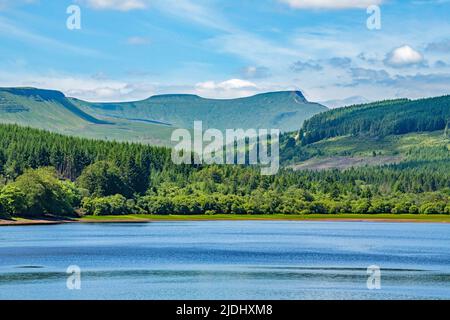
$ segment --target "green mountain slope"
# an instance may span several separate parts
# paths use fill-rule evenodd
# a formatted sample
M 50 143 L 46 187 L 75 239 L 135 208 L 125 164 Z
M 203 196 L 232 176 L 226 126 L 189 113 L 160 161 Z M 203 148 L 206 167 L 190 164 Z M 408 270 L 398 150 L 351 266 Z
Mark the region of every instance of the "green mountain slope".
M 0 113 L 3 122 L 25 121 L 34 126 L 40 126 L 54 128 L 61 126 L 79 126 L 86 123 L 101 124 L 107 124 L 108 122 L 97 119 L 79 109 L 73 104 L 60 92 L 51 90 L 42 90 L 31 88 L 2 88 L 0 91 Z
M 366 135 L 374 137 L 403 134 L 414 132 L 427 132 L 439 130 L 443 130 L 450 120 L 450 96 L 442 96 L 433 98 L 414 100 L 403 99 L 397 100 L 379 102 L 336 109 L 315 116 L 305 122 L 300 134 L 300 138 L 304 145 L 312 143 L 328 138 L 347 135 Z
M 307 169 L 318 170 L 334 168 L 344 169 L 355 166 L 376 165 L 422 161 L 447 161 L 450 165 L 450 136 L 448 132 L 448 124 L 450 120 L 450 96 L 417 100 L 413 101 L 404 99 L 402 100 L 386 101 L 331 110 L 317 115 L 306 121 L 304 125 L 300 131 L 282 135 L 282 163 L 292 166 L 297 169 Z
M 192 95 L 166 95 L 154 96 L 142 101 L 123 103 L 89 103 L 74 99 L 71 100 L 81 109 L 90 114 L 97 116 L 106 116 L 136 121 L 163 123 L 178 127 L 192 128 L 194 121 L 203 121 L 204 128 L 215 128 L 223 130 L 229 128 L 268 128 L 279 129 L 284 132 L 299 129 L 305 120 L 318 113 L 329 109 L 319 104 L 307 102 L 301 92 L 295 91 L 290 92 L 277 92 L 261 94 L 246 98 L 221 100 L 215 99 L 207 99 Z
M 169 146 L 171 133 L 177 128 L 192 128 L 194 121 L 202 120 L 205 128 L 212 127 L 224 130 L 228 128 L 278 128 L 283 131 L 296 130 L 308 118 L 327 109 L 326 107 L 306 101 L 301 92 L 280 92 L 263 94 L 247 98 L 227 100 L 204 99 L 193 95 L 171 95 L 155 96 L 143 101 L 124 103 L 91 103 L 72 98 L 67 98 L 59 91 L 30 88 L 0 88 L 0 123 L 18 124 L 65 134 L 98 139 L 137 142 Z
M 0 88 L 0 123 L 16 124 L 43 129 L 65 134 L 98 139 L 124 141 L 132 141 L 160 145 L 168 145 L 173 128 L 167 126 L 150 123 L 128 121 L 124 119 L 118 119 L 103 117 L 95 117 L 82 110 L 69 99 L 64 96 L 61 92 L 50 90 L 46 90 L 31 88 Z
M 401 135 L 389 135 L 381 138 L 350 136 L 344 136 L 326 139 L 304 146 L 286 147 L 286 140 L 281 155 L 282 161 L 285 165 L 304 170 L 320 170 L 336 168 L 341 169 L 352 167 L 385 165 L 389 164 L 404 163 L 413 161 L 432 162 L 438 160 L 443 160 L 447 161 L 450 167 L 450 139 L 444 135 L 444 131 L 432 131 L 434 132 L 412 133 Z

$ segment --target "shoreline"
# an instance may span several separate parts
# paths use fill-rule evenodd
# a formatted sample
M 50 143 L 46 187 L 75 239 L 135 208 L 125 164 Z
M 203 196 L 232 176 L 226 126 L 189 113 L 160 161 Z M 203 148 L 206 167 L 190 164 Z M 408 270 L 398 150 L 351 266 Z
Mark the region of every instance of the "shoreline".
M 411 223 L 450 223 L 450 215 L 411 215 L 407 214 L 403 215 L 387 214 L 372 215 L 366 214 L 350 214 L 328 215 L 312 214 L 314 215 L 216 215 L 212 216 L 206 215 L 189 215 L 185 216 L 179 215 L 135 215 L 113 216 L 91 216 L 78 218 L 62 219 L 43 218 L 37 219 L 32 219 L 18 218 L 10 220 L 0 220 L 0 227 L 5 226 L 21 226 L 56 225 L 74 223 L 143 223 L 162 222 L 225 221 L 296 221 L 327 222 L 366 222 Z

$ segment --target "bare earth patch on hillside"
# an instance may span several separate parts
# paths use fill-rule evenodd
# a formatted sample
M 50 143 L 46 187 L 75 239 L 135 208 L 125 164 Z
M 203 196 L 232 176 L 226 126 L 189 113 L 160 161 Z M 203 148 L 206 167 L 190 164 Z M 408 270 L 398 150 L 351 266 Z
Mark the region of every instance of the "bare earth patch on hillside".
M 342 156 L 340 157 L 314 158 L 301 163 L 290 166 L 290 167 L 297 171 L 300 170 L 309 170 L 318 171 L 332 169 L 337 169 L 342 170 L 353 167 L 372 166 L 377 166 L 387 164 L 393 164 L 398 163 L 403 160 L 401 156 L 387 156 L 365 157 L 361 156 L 349 157 L 344 157 Z

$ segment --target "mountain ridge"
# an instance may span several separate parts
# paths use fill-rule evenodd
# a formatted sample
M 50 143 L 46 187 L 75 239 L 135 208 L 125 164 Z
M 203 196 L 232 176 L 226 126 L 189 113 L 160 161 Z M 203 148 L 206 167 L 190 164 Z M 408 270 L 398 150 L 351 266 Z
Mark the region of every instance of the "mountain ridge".
M 328 110 L 325 106 L 308 102 L 300 91 L 283 91 L 263 93 L 247 97 L 232 99 L 210 99 L 188 94 L 177 94 L 155 95 L 141 101 L 98 103 L 72 98 L 57 90 L 27 87 L 0 88 L 0 122 L 17 124 L 67 134 L 98 139 L 140 142 L 155 144 L 170 145 L 170 136 L 174 128 L 192 129 L 194 121 L 202 121 L 205 128 L 216 128 L 221 130 L 237 128 L 247 129 L 274 128 L 286 132 L 299 129 L 305 120 L 318 113 Z
M 277 128 L 284 132 L 295 130 L 301 127 L 305 120 L 318 113 L 328 110 L 325 106 L 308 101 L 300 91 L 280 91 L 257 94 L 247 97 L 232 99 L 216 99 L 204 98 L 197 95 L 173 94 L 152 96 L 144 100 L 129 102 L 91 103 L 77 99 L 71 99 L 80 109 L 97 117 L 113 116 L 115 118 L 148 120 L 171 124 L 178 127 L 191 128 L 194 121 L 203 121 L 205 127 L 221 129 L 236 128 Z

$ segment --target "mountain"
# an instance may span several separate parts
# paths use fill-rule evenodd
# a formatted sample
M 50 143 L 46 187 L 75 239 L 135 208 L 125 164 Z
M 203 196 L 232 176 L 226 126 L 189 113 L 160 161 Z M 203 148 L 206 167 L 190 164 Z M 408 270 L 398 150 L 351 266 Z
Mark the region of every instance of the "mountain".
M 58 126 L 58 122 L 62 122 L 67 125 L 79 125 L 80 121 L 95 124 L 107 124 L 108 122 L 100 120 L 88 114 L 81 110 L 68 100 L 61 92 L 52 90 L 44 90 L 32 88 L 0 88 L 0 111 L 3 122 L 14 121 L 18 118 L 28 122 L 32 125 L 41 125 L 45 124 L 46 127 Z
M 282 163 L 290 165 L 297 169 L 310 169 L 317 170 L 333 168 L 343 169 L 355 166 L 380 165 L 418 161 L 424 163 L 431 161 L 450 161 L 450 137 L 449 133 L 450 119 L 450 95 L 432 98 L 415 100 L 404 99 L 383 101 L 331 110 L 314 116 L 306 121 L 300 131 L 289 133 L 282 136 L 282 146 L 281 157 Z
M 203 121 L 204 128 L 216 128 L 222 130 L 230 128 L 258 128 L 279 129 L 284 132 L 299 129 L 304 121 L 314 115 L 329 109 L 319 104 L 308 102 L 300 91 L 282 91 L 255 95 L 250 97 L 235 99 L 207 99 L 194 95 L 162 95 L 154 96 L 142 101 L 122 103 L 89 103 L 74 99 L 70 100 L 82 110 L 97 117 L 112 117 L 126 120 L 167 124 L 177 127 L 192 128 L 194 121 Z
M 58 91 L 32 88 L 0 88 L 0 123 L 16 124 L 43 129 L 64 134 L 105 140 L 132 141 L 160 145 L 168 145 L 170 135 L 173 129 L 165 126 L 148 123 L 138 123 L 121 119 L 109 119 L 106 117 L 100 118 L 92 115 L 82 110 L 62 93 Z
M 277 127 L 284 131 L 293 130 L 282 135 L 280 152 L 282 165 L 290 165 L 297 169 L 311 169 L 346 168 L 356 166 L 411 162 L 415 158 L 426 162 L 432 160 L 446 161 L 450 160 L 449 149 L 450 96 L 413 100 L 404 99 L 376 102 L 325 111 L 325 107 L 307 101 L 300 92 L 279 92 L 262 94 L 251 97 L 231 100 L 204 99 L 193 95 L 169 95 L 155 96 L 142 101 L 123 103 L 91 103 L 67 97 L 59 91 L 30 88 L 0 88 L 0 123 L 13 123 L 69 135 L 105 140 L 130 141 L 148 144 L 170 146 L 170 136 L 175 128 L 191 128 L 194 120 L 204 120 L 204 127 L 228 128 L 270 128 Z
M 439 130 L 443 130 L 450 120 L 450 96 L 443 96 L 431 98 L 414 100 L 404 99 L 390 100 L 336 109 L 315 116 L 305 122 L 300 133 L 302 144 L 308 144 L 316 142 L 326 138 L 330 138 L 348 135 L 367 135 L 373 137 L 379 137 L 417 132 L 427 132 Z
M 205 128 L 211 127 L 220 129 L 235 128 L 278 128 L 283 131 L 297 130 L 307 118 L 328 109 L 324 106 L 308 102 L 300 92 L 278 92 L 262 94 L 246 98 L 222 100 L 206 99 L 193 95 L 164 95 L 154 96 L 142 101 L 119 103 L 92 103 L 73 98 L 69 98 L 59 91 L 30 88 L 0 88 L 0 123 L 11 123 L 43 129 L 65 134 L 105 140 L 130 141 L 158 145 L 171 145 L 170 140 L 171 133 L 177 128 L 192 129 L 194 121 L 202 120 Z

